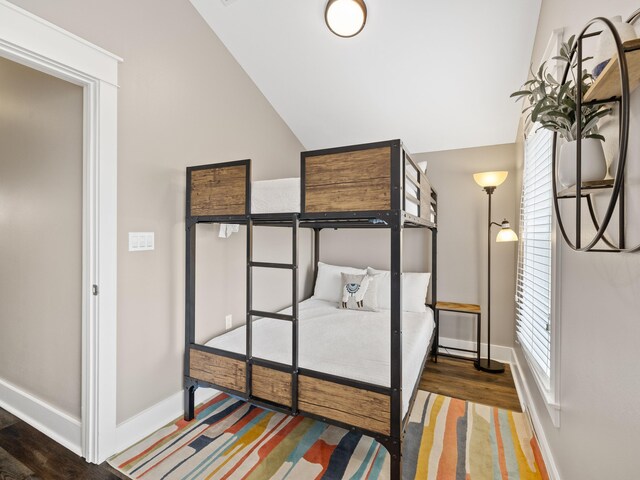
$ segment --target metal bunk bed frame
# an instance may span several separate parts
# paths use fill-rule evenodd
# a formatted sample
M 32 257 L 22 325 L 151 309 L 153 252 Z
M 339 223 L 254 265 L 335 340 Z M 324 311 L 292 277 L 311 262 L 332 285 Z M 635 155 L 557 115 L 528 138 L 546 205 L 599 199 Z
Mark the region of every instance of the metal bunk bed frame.
M 402 242 L 404 228 L 427 228 L 431 233 L 431 301 L 428 305 L 434 308 L 437 298 L 437 194 L 430 184 L 421 181 L 424 174 L 403 148 L 399 140 L 301 153 L 301 213 L 251 214 L 251 191 L 250 160 L 212 164 L 187 168 L 186 233 L 185 360 L 184 366 L 185 420 L 194 419 L 194 395 L 197 387 L 210 387 L 243 399 L 255 405 L 290 415 L 300 414 L 373 437 L 390 452 L 391 479 L 400 480 L 402 471 L 402 442 L 420 381 L 416 381 L 406 416 L 402 417 L 402 335 L 401 282 L 403 251 Z M 314 289 L 317 276 L 320 253 L 320 231 L 326 229 L 359 228 L 388 229 L 390 233 L 391 294 L 390 326 L 391 356 L 390 386 L 386 387 L 303 368 L 298 364 L 298 274 L 298 233 L 300 228 L 313 228 L 314 256 Z M 200 223 L 226 223 L 246 225 L 246 355 L 195 344 L 195 300 L 196 226 Z M 305 212 L 305 200 L 306 158 L 317 155 L 331 155 L 370 149 L 390 146 L 391 158 L 390 209 L 347 212 Z M 321 413 L 299 410 L 299 380 L 316 379 L 340 386 L 390 397 L 390 425 L 386 433 L 357 425 Z M 244 215 L 192 215 L 192 175 L 200 169 L 232 167 L 241 166 L 246 167 L 245 192 Z M 292 270 L 291 315 L 254 310 L 252 303 L 252 272 L 254 268 L 271 268 Z M 252 322 L 256 316 L 292 322 L 292 353 L 291 366 L 252 356 Z M 193 377 L 191 353 L 201 352 L 241 362 L 245 365 L 244 391 L 217 383 Z M 292 228 L 292 255 L 290 264 L 254 261 L 253 254 L 253 226 L 269 226 Z M 252 370 L 261 367 L 291 376 L 290 404 L 286 405 L 254 396 Z M 429 215 L 414 216 L 405 211 L 405 202 L 408 198 L 430 208 Z M 422 362 L 421 371 L 436 347 L 433 334 Z M 407 192 L 404 185 L 408 181 L 417 186 L 417 196 Z M 417 180 L 406 173 L 406 167 L 418 171 Z

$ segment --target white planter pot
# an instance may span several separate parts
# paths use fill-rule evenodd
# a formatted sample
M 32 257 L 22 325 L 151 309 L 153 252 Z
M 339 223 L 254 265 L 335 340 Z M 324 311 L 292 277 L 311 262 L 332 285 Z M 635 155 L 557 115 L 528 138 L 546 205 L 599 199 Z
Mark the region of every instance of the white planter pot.
M 607 172 L 607 166 L 601 141 L 596 139 L 589 138 L 581 140 L 581 182 L 599 181 L 605 179 Z M 566 189 L 576 184 L 576 169 L 577 147 L 577 141 L 572 141 L 562 145 L 560 149 L 558 169 L 558 180 Z

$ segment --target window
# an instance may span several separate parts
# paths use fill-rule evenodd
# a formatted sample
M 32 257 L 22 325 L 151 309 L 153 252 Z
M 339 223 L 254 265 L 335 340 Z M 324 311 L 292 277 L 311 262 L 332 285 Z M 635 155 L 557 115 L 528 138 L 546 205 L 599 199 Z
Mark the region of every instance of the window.
M 532 128 L 526 140 L 520 218 L 520 233 L 516 293 L 516 322 L 517 337 L 525 352 L 531 367 L 546 391 L 551 390 L 551 345 L 552 299 L 551 291 L 552 277 L 552 242 L 553 228 L 551 171 L 552 133 L 546 130 L 537 130 L 537 125 Z
M 553 134 L 546 130 L 537 130 L 538 125 L 533 125 L 525 141 L 525 148 L 520 218 L 520 233 L 516 293 L 516 325 L 517 339 L 522 348 L 553 423 L 558 428 L 560 424 L 560 406 L 558 402 L 559 382 L 559 358 L 557 351 L 559 345 L 560 329 L 554 313 L 559 307 L 554 285 L 559 278 L 559 272 L 556 268 L 560 251 L 555 239 L 552 197 L 552 156 Z
M 550 131 L 538 129 L 540 125 L 528 125 L 528 132 L 525 140 L 520 221 L 520 227 L 516 295 L 516 329 L 517 341 L 521 347 L 554 426 L 560 427 L 560 406 L 559 402 L 560 382 L 560 360 L 559 351 L 561 331 L 559 318 L 556 314 L 560 309 L 557 287 L 560 283 L 560 243 L 556 241 L 552 191 L 552 159 L 553 135 Z M 565 65 L 552 59 L 559 54 L 564 31 L 559 29 L 553 32 L 542 58 L 548 59 L 549 71 L 557 78 L 561 78 Z

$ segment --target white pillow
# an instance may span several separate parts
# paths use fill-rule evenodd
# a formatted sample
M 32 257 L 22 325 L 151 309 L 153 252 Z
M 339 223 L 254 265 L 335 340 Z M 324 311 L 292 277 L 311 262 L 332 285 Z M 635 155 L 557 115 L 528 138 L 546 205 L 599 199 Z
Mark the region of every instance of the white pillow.
M 421 313 L 426 311 L 425 301 L 431 273 L 417 273 L 403 272 L 402 277 L 402 310 L 409 312 L 416 312 Z M 370 275 L 379 275 L 378 280 L 378 309 L 390 310 L 391 306 L 391 280 L 390 271 L 384 271 L 378 270 L 368 267 L 367 272 Z
M 353 274 L 366 274 L 366 270 L 345 266 L 336 266 L 318 262 L 318 272 L 314 292 L 314 298 L 333 302 L 337 303 L 341 301 L 342 295 L 342 273 Z

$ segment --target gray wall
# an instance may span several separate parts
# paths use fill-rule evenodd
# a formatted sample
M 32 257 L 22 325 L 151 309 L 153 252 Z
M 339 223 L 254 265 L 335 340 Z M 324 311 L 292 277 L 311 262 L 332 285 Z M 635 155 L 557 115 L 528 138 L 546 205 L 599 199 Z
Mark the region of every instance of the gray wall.
M 526 380 L 535 397 L 534 404 L 540 415 L 545 436 L 548 440 L 562 480 L 630 479 L 639 477 L 640 463 L 637 448 L 640 443 L 640 410 L 637 399 L 640 395 L 640 378 L 638 374 L 640 329 L 640 254 L 575 253 L 563 245 L 560 259 L 560 315 L 557 319 L 561 330 L 560 357 L 560 428 L 553 427 L 520 348 L 516 348 L 519 362 L 525 368 Z M 534 65 L 538 65 L 553 29 L 566 26 L 566 37 L 580 29 L 590 19 L 597 16 L 612 16 L 620 14 L 625 18 L 638 7 L 638 3 L 627 0 L 612 0 L 606 3 L 596 0 L 543 0 L 533 58 Z M 632 98 L 632 116 L 628 179 L 632 186 L 628 192 L 630 243 L 640 243 L 640 234 L 638 222 L 640 206 L 640 175 L 638 161 L 640 146 L 636 135 L 640 113 L 640 97 L 637 91 Z
M 81 414 L 81 359 L 82 199 L 82 88 L 4 59 L 0 59 L 0 378 L 41 399 L 78 420 Z
M 16 4 L 124 58 L 119 70 L 118 181 L 118 315 L 117 421 L 122 422 L 182 388 L 182 357 L 184 349 L 184 170 L 186 166 L 248 158 L 253 159 L 253 179 L 266 179 L 298 175 L 300 143 L 189 2 L 180 0 L 103 1 L 99 0 L 15 0 Z M 218 240 L 212 231 L 200 251 L 199 270 L 203 280 L 197 309 L 209 320 L 200 331 L 203 337 L 224 327 L 224 316 L 230 309 L 220 298 L 228 290 L 216 288 L 233 282 L 223 278 L 232 242 Z M 131 253 L 126 250 L 128 231 L 155 231 L 156 251 Z

